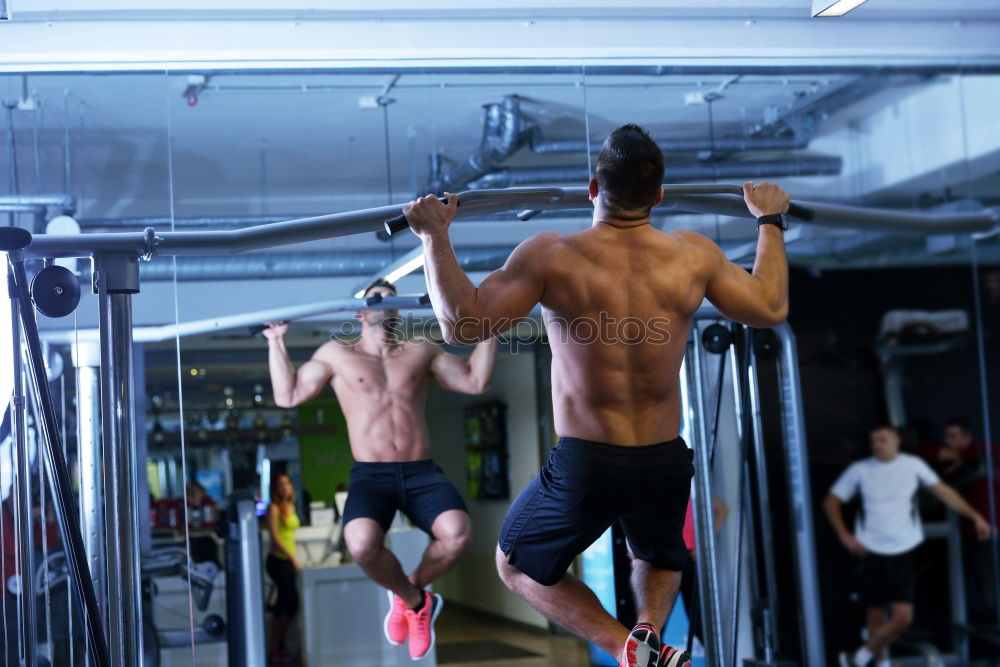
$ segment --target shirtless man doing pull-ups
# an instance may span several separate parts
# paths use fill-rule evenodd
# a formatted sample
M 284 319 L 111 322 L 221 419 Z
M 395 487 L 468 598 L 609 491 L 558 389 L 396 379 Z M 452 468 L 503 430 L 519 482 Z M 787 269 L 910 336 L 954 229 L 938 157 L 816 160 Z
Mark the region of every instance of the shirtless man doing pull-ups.
M 700 234 L 683 231 L 663 232 L 650 225 L 650 210 L 663 198 L 664 159 L 660 150 L 643 129 L 630 124 L 615 130 L 603 144 L 589 188 L 594 207 L 592 227 L 573 234 L 540 233 L 519 244 L 503 266 L 474 287 L 459 266 L 447 232 L 457 209 L 457 197 L 449 195 L 447 206 L 431 195 L 405 206 L 404 214 L 423 243 L 426 275 L 433 305 L 448 341 L 467 344 L 497 335 L 528 315 L 537 302 L 542 304 L 552 351 L 552 387 L 556 432 L 562 437 L 542 470 L 512 504 L 501 531 L 496 560 L 504 584 L 554 621 L 620 657 L 622 667 L 677 667 L 689 661 L 686 653 L 660 644 L 658 637 L 673 604 L 687 554 L 681 534 L 693 471 L 691 453 L 678 435 L 681 417 L 678 376 L 694 314 L 706 297 L 728 318 L 759 328 L 782 323 L 787 313 L 787 267 L 782 234 L 789 198 L 780 187 L 764 183 L 744 186 L 745 205 L 758 219 L 757 257 L 751 274 L 729 261 L 717 245 Z M 590 589 L 566 572 L 570 562 L 613 523 L 621 519 L 632 555 L 632 578 L 639 623 L 631 632 L 605 611 Z
M 414 660 L 424 657 L 434 645 L 433 623 L 443 606 L 441 598 L 423 589 L 453 566 L 468 544 L 471 522 L 462 497 L 429 456 L 430 442 L 425 416 L 428 377 L 432 377 L 444 388 L 464 394 L 481 394 L 487 389 L 495 364 L 496 342 L 484 339 L 475 349 L 467 362 L 424 339 L 401 341 L 395 328 L 399 314 L 389 310 L 368 310 L 357 313 L 363 331 L 353 343 L 331 341 L 318 348 L 310 360 L 295 370 L 283 341 L 287 323 L 270 323 L 264 332 L 269 344 L 269 365 L 276 405 L 294 407 L 316 397 L 327 384 L 331 384 L 347 422 L 351 451 L 355 460 L 343 519 L 345 543 L 352 557 L 374 581 L 391 592 L 392 604 L 382 626 L 388 640 L 395 645 L 408 641 L 409 654 Z M 397 509 L 433 538 L 416 570 L 406 577 L 397 558 L 384 545 L 385 537 Z M 393 284 L 378 280 L 365 291 L 365 296 L 396 294 Z

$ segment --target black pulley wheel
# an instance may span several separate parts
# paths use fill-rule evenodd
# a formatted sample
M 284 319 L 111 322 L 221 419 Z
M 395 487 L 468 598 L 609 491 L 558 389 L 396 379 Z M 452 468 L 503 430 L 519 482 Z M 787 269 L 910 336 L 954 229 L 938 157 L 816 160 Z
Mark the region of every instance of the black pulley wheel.
M 79 304 L 81 293 L 79 280 L 69 269 L 55 264 L 41 269 L 32 280 L 30 289 L 32 298 L 39 312 L 50 318 L 56 318 L 63 317 L 73 312 Z
M 702 342 L 706 350 L 714 354 L 720 354 L 726 351 L 732 342 L 732 334 L 729 328 L 723 325 L 715 323 L 709 326 L 704 329 L 702 335 Z
M 219 614 L 211 614 L 205 618 L 202 625 L 207 634 L 213 637 L 217 637 L 221 636 L 225 633 L 226 627 L 224 619 Z
M 759 359 L 766 360 L 772 360 L 776 358 L 780 350 L 780 343 L 778 338 L 774 332 L 770 329 L 763 329 L 753 331 L 753 346 L 755 354 Z

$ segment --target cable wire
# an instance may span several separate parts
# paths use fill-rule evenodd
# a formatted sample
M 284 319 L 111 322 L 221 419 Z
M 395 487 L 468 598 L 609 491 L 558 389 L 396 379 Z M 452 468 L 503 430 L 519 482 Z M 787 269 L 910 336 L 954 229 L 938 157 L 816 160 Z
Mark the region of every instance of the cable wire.
M 177 258 L 172 256 L 175 330 L 175 348 L 178 396 L 179 424 L 182 476 L 181 492 L 183 500 L 183 511 L 182 515 L 185 545 L 187 572 L 188 614 L 191 643 L 191 666 L 195 667 L 195 640 L 194 611 L 191 572 L 192 568 L 186 487 L 188 476 L 186 453 L 185 421 L 181 364 L 181 352 L 179 308 L 179 294 L 177 274 Z M 168 191 L 171 225 L 171 231 L 175 231 L 175 217 L 172 139 L 172 106 L 170 96 L 170 87 L 166 84 L 165 91 L 167 98 L 167 159 Z

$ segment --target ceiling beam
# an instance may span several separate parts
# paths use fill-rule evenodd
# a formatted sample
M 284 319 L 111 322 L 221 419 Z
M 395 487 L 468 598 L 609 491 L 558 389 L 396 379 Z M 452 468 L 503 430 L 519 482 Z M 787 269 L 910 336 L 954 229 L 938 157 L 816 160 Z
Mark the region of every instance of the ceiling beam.
M 687 66 L 731 71 L 776 68 L 789 72 L 797 68 L 838 70 L 843 68 L 948 67 L 953 71 L 984 64 L 1000 69 L 1000 15 L 975 21 L 908 18 L 905 13 L 886 19 L 820 21 L 804 15 L 801 19 L 733 16 L 644 17 L 642 12 L 595 18 L 584 12 L 557 17 L 471 17 L 440 10 L 409 18 L 392 15 L 377 19 L 354 17 L 317 20 L 297 18 L 246 19 L 237 11 L 208 20 L 172 15 L 168 22 L 160 18 L 109 19 L 98 11 L 73 19 L 57 13 L 45 20 L 28 20 L 15 13 L 14 20 L 4 25 L 0 49 L 0 72 L 81 71 L 280 71 L 378 67 L 410 70 L 435 67 L 544 66 L 571 68 L 628 65 L 662 66 L 665 75 Z

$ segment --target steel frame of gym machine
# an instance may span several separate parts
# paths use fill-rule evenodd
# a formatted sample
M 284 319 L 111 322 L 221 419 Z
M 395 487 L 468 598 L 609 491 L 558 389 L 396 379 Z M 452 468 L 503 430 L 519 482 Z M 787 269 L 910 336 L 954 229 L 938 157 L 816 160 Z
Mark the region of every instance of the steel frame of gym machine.
M 698 599 L 706 664 L 712 667 L 735 666 L 744 658 L 756 665 L 787 665 L 787 655 L 778 663 L 777 629 L 778 599 L 774 544 L 767 536 L 773 535 L 760 386 L 760 360 L 753 338 L 768 334 L 730 323 L 731 341 L 718 355 L 717 382 L 730 382 L 739 462 L 735 538 L 729 624 L 723 624 L 719 561 L 725 555 L 719 552 L 713 518 L 713 455 L 717 436 L 710 433 L 710 392 L 717 390 L 718 404 L 714 406 L 716 425 L 724 404 L 722 387 L 706 387 L 710 361 L 699 322 L 725 320 L 714 308 L 705 306 L 696 312 L 681 372 L 682 434 L 695 453 L 695 470 L 709 473 L 694 475 L 692 495 L 695 522 Z M 825 655 L 806 440 L 796 344 L 790 325 L 783 324 L 772 329 L 778 385 L 783 456 L 788 483 L 792 541 L 795 555 L 802 665 L 824 665 Z M 740 655 L 737 638 L 741 611 L 742 573 L 749 574 L 751 593 L 758 599 L 761 626 L 759 646 L 754 646 L 752 656 Z M 756 466 L 751 470 L 747 452 L 752 443 Z M 757 494 L 751 494 L 751 472 L 756 482 Z M 755 528 L 758 524 L 764 537 L 758 541 Z M 758 548 L 764 563 L 757 563 Z
M 139 521 L 137 505 L 132 296 L 140 291 L 138 262 L 160 256 L 223 255 L 361 233 L 383 231 L 391 234 L 406 228 L 400 204 L 226 231 L 202 232 L 158 232 L 151 227 L 141 232 L 33 236 L 17 227 L 0 228 L 0 252 L 7 253 L 13 319 L 20 322 L 33 387 L 40 407 L 44 461 L 52 483 L 57 519 L 84 617 L 92 666 L 141 665 L 142 643 Z M 105 573 L 91 572 L 73 500 L 42 356 L 42 351 L 24 264 L 27 259 L 50 259 L 83 256 L 93 260 L 92 286 L 100 301 L 100 375 L 103 448 L 103 475 L 108 493 L 104 506 L 106 586 L 96 587 L 93 579 Z M 794 201 L 789 212 L 793 220 L 823 226 L 908 233 L 986 233 L 1000 223 L 1000 209 L 944 215 L 930 215 Z M 471 191 L 459 194 L 458 218 L 518 210 L 523 220 L 547 210 L 588 209 L 591 205 L 586 187 L 572 188 L 522 188 Z M 682 211 L 749 217 L 738 185 L 666 185 L 663 206 Z M 27 472 L 23 397 L 15 386 L 12 421 L 19 472 Z M 708 553 L 715 542 L 707 525 L 707 485 L 698 480 L 698 536 Z M 710 667 L 722 664 L 720 621 L 715 615 L 706 631 L 716 645 Z M 120 611 L 103 618 L 97 590 L 108 591 L 107 605 Z M 802 438 L 801 409 L 785 437 Z M 710 562 L 701 568 L 707 591 L 714 590 Z M 18 498 L 25 499 L 27 476 L 16 476 Z M 18 378 L 21 360 L 21 342 L 16 337 L 13 353 Z M 797 402 L 796 381 L 789 381 L 787 400 Z M 700 416 L 695 434 L 703 444 L 704 422 Z M 20 640 L 33 647 L 32 626 Z M 28 667 L 35 665 L 34 653 L 28 650 Z M 809 636 L 819 636 L 818 618 Z M 794 354 L 794 345 L 788 344 L 783 354 Z M 31 577 L 30 568 L 21 568 L 24 577 Z M 700 362 L 693 360 L 687 368 L 697 368 Z M 784 362 L 791 369 L 794 355 Z M 28 511 L 21 501 L 18 511 Z M 696 373 L 695 386 L 702 390 Z

